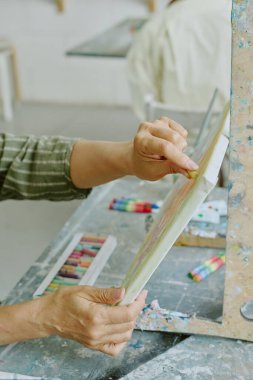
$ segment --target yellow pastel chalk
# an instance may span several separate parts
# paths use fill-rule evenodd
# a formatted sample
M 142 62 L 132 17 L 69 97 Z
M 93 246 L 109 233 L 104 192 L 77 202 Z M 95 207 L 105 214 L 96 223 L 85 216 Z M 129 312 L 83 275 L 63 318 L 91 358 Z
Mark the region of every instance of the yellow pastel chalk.
M 198 175 L 198 171 L 196 170 L 192 170 L 194 171 L 188 171 L 189 178 L 194 179 L 196 179 Z

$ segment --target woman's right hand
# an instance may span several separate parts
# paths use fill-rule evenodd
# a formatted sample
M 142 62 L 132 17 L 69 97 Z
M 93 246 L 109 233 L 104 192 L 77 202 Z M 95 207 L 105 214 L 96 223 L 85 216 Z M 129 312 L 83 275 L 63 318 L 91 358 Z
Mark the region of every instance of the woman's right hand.
M 124 306 L 108 306 L 114 305 L 124 298 L 124 289 L 118 288 L 98 288 L 87 286 L 63 287 L 53 293 L 42 298 L 41 311 L 39 315 L 40 325 L 47 335 L 57 335 L 74 340 L 82 344 L 91 349 L 97 350 L 112 356 L 116 356 L 131 338 L 137 316 L 141 311 L 145 305 L 145 300 L 147 295 L 147 291 L 143 291 L 132 304 Z

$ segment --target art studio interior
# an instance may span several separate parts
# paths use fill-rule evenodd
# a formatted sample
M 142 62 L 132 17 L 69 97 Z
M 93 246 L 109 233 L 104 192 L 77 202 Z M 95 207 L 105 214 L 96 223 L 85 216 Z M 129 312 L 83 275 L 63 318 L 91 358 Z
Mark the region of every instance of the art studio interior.
M 0 379 L 81 380 L 154 380 L 232 380 L 252 380 L 253 350 L 252 234 L 250 227 L 253 221 L 252 136 L 253 124 L 252 100 L 253 92 L 253 0 L 1 0 L 0 5 L 0 280 Z

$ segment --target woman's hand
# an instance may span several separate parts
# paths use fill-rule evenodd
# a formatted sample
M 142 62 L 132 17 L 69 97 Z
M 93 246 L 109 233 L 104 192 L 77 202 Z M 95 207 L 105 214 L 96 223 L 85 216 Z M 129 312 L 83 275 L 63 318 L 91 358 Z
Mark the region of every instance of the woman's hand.
M 40 316 L 41 324 L 48 335 L 58 335 L 66 338 L 75 340 L 89 348 L 103 352 L 112 356 L 116 356 L 124 347 L 127 341 L 131 338 L 137 316 L 141 311 L 145 304 L 145 299 L 147 294 L 144 290 L 132 304 L 125 306 L 107 306 L 117 304 L 124 297 L 124 289 L 119 289 L 113 288 L 109 289 L 105 288 L 96 288 L 88 286 L 79 286 L 75 287 L 67 287 L 60 289 L 54 293 L 44 297 L 44 305 L 41 311 Z
M 35 300 L 29 301 L 21 304 L 2 306 L 0 308 L 0 345 L 5 345 L 11 343 L 28 339 L 41 338 L 54 335 L 58 335 L 79 342 L 89 348 L 103 352 L 112 356 L 116 356 L 120 352 L 131 337 L 135 325 L 135 321 L 145 304 L 145 300 L 147 292 L 143 291 L 132 304 L 124 306 L 108 306 L 114 305 L 124 298 L 124 289 L 108 288 L 98 288 L 87 286 L 75 286 L 62 288 L 53 293 Z
M 87 188 L 99 185 L 127 175 L 134 175 L 142 179 L 151 180 L 157 180 L 168 174 L 175 173 L 180 173 L 188 177 L 188 171 L 196 170 L 198 167 L 183 151 L 187 145 L 187 132 L 182 126 L 167 118 L 162 118 L 151 123 L 147 122 L 142 123 L 139 128 L 134 140 L 125 142 L 93 141 L 80 140 L 74 145 L 70 162 L 70 172 L 72 181 L 77 188 Z
M 187 145 L 187 132 L 181 125 L 170 119 L 164 117 L 160 119 L 153 122 L 154 123 L 145 122 L 141 124 L 134 140 L 132 156 L 132 167 L 133 174 L 140 178 L 148 180 L 158 180 L 167 174 L 180 173 L 188 177 L 188 171 L 190 171 L 198 169 L 198 165 L 185 154 L 183 152 Z

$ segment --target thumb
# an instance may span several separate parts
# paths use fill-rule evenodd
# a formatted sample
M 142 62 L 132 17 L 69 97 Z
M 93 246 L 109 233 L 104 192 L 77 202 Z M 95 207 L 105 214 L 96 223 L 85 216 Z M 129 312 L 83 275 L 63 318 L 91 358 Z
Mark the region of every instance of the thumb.
M 125 290 L 124 288 L 100 288 L 90 287 L 88 291 L 88 294 L 86 294 L 86 298 L 93 302 L 104 304 L 113 305 L 117 303 L 124 298 Z

